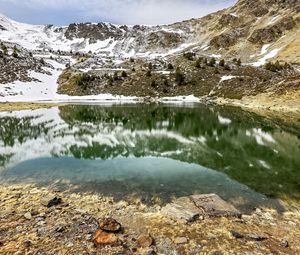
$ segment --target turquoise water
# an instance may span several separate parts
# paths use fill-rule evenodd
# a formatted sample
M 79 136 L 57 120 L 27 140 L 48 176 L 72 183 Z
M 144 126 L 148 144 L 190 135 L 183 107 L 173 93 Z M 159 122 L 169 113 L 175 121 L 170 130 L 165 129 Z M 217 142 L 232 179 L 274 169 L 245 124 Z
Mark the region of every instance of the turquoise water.
M 216 193 L 239 207 L 249 209 L 264 205 L 280 208 L 277 198 L 288 198 L 300 201 L 300 131 L 297 127 L 287 126 L 282 123 L 232 108 L 197 105 L 183 106 L 137 104 L 139 105 L 112 105 L 108 106 L 86 105 L 69 105 L 57 108 L 5 113 L 0 113 L 0 181 L 8 183 L 34 183 L 38 185 L 53 186 L 72 189 L 79 192 L 86 191 L 112 196 L 119 200 L 136 196 L 148 201 L 157 198 L 164 202 L 169 201 L 174 197 L 198 193 Z

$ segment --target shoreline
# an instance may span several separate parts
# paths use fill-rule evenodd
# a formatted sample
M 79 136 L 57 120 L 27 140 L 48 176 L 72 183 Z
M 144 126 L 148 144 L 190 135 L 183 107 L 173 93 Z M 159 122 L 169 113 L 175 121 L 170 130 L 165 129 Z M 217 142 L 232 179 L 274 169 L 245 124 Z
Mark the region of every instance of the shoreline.
M 37 187 L 33 185 L 6 185 L 0 184 L 1 203 L 0 220 L 0 254 L 82 254 L 86 252 L 90 254 L 170 254 L 246 254 L 251 250 L 253 254 L 298 254 L 300 250 L 299 240 L 300 234 L 300 211 L 288 211 L 280 214 L 273 210 L 258 207 L 251 215 L 243 215 L 239 218 L 231 217 L 214 217 L 202 219 L 193 222 L 187 223 L 169 218 L 162 214 L 162 208 L 158 205 L 145 205 L 140 200 L 126 201 L 115 201 L 110 197 L 105 197 L 91 193 L 74 193 L 66 191 L 62 192 L 44 187 Z M 91 239 L 99 221 L 107 217 L 115 219 L 122 225 L 122 231 L 114 234 L 118 242 L 112 245 L 104 246 L 95 246 Z M 41 201 L 50 195 L 63 199 L 62 203 L 55 206 L 45 207 Z M 139 242 L 141 234 L 151 236 L 152 244 L 143 246 Z

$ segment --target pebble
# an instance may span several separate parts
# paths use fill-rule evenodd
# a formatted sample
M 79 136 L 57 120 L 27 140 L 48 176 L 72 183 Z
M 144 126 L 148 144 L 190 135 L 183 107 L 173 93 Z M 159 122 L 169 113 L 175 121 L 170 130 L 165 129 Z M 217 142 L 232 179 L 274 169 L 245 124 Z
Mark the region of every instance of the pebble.
M 185 237 L 177 237 L 176 239 L 175 237 L 174 243 L 177 244 L 184 244 L 188 242 L 188 239 Z
M 32 216 L 30 212 L 28 212 L 24 214 L 24 216 L 27 220 L 31 220 L 32 218 Z
M 140 247 L 146 248 L 151 246 L 153 243 L 153 238 L 148 234 L 143 234 L 139 236 L 137 240 L 139 245 L 140 245 Z

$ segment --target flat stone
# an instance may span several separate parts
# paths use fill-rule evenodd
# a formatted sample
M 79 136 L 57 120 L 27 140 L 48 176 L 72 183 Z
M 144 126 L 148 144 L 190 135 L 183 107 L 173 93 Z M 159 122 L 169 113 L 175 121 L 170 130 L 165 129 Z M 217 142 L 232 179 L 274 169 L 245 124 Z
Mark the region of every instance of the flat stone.
M 260 235 L 254 234 L 249 234 L 245 237 L 248 237 L 246 238 L 254 241 L 263 241 L 269 239 L 267 238 L 269 237 Z
M 238 210 L 232 205 L 228 203 L 218 196 L 219 195 L 213 194 L 206 194 L 204 195 L 196 195 L 190 196 L 191 199 L 196 206 L 201 210 L 200 215 L 212 217 L 230 216 L 235 217 L 241 217 L 241 214 L 239 210 Z
M 106 218 L 108 219 L 104 219 L 100 224 L 100 229 L 101 229 L 108 232 L 117 232 L 121 230 L 121 224 L 114 219 L 112 218 Z
M 162 208 L 161 213 L 164 215 L 173 219 L 186 221 L 187 222 L 192 222 L 196 220 L 199 216 L 199 210 L 191 200 L 189 197 L 182 197 L 177 199 L 172 203 L 168 204 L 164 207 Z
M 49 208 L 53 206 L 55 206 L 61 203 L 62 203 L 62 199 L 55 196 L 48 195 L 50 196 L 43 197 L 41 200 L 42 205 L 43 205 Z
M 206 194 L 204 195 L 195 195 L 187 197 L 182 197 L 177 199 L 171 203 L 162 208 L 161 213 L 166 216 L 178 220 L 183 220 L 187 222 L 192 222 L 200 218 L 209 217 L 219 217 L 224 216 L 241 217 L 241 213 L 232 205 L 226 202 L 217 195 L 215 194 Z
M 185 237 L 177 237 L 176 239 L 175 237 L 174 243 L 177 244 L 186 244 L 188 241 L 189 240 Z
M 139 247 L 145 248 L 150 247 L 153 243 L 153 238 L 148 234 L 143 234 L 139 236 L 137 240 L 139 245 L 141 246 Z
M 112 233 L 108 233 L 100 229 L 94 233 L 93 238 L 92 240 L 95 245 L 98 246 L 113 245 L 117 244 L 118 240 L 117 236 L 116 235 Z

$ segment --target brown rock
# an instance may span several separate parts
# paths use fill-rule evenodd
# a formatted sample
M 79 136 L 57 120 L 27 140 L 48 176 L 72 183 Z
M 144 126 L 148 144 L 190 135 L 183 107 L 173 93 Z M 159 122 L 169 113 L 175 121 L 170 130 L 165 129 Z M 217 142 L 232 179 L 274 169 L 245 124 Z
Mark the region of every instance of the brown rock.
M 100 229 L 108 232 L 117 232 L 121 230 L 121 224 L 114 219 L 112 218 L 106 218 L 108 219 L 104 219 L 100 224 Z
M 153 238 L 148 234 L 143 234 L 139 236 L 137 240 L 140 247 L 145 248 L 150 247 L 153 243 Z
M 118 240 L 117 236 L 116 235 L 112 233 L 108 233 L 100 229 L 94 233 L 93 238 L 92 240 L 95 245 L 98 246 L 113 245 L 117 244 Z

